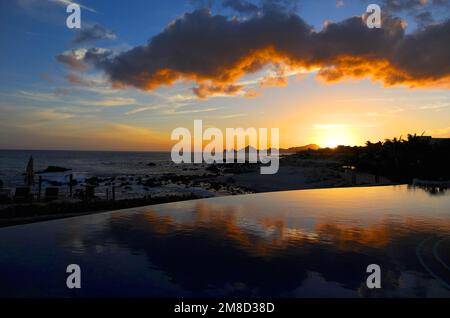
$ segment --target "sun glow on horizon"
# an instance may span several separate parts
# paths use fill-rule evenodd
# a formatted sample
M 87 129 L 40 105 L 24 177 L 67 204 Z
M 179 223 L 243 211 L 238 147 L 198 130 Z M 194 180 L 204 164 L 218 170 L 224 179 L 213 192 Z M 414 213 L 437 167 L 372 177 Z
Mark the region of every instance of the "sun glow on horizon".
M 340 145 L 352 145 L 356 144 L 355 137 L 352 133 L 348 126 L 344 125 L 316 125 L 313 127 L 319 131 L 316 140 L 318 145 L 322 147 L 335 148 Z

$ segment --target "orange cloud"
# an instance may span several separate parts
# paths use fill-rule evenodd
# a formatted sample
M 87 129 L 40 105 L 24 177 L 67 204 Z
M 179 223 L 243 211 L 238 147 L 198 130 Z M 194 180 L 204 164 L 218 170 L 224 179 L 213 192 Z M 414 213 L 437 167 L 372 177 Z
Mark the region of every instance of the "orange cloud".
M 286 70 L 319 70 L 318 75 L 324 82 L 333 82 L 353 78 L 369 77 L 388 86 L 401 85 L 412 87 L 449 87 L 450 79 L 449 47 L 450 20 L 431 25 L 412 34 L 405 34 L 405 22 L 395 17 L 384 17 L 382 29 L 368 29 L 363 17 L 353 17 L 338 23 L 330 22 L 318 33 L 298 15 L 271 7 L 254 16 L 240 20 L 212 14 L 206 10 L 199 10 L 186 14 L 173 22 L 145 46 L 138 46 L 117 56 L 104 49 L 95 48 L 82 51 L 65 52 L 56 58 L 73 68 L 81 69 L 81 62 L 91 64 L 105 72 L 115 88 L 130 86 L 145 90 L 152 90 L 165 85 L 172 85 L 178 81 L 193 81 L 198 84 L 192 90 L 200 98 L 221 94 L 234 95 L 246 88 L 238 83 L 243 76 L 257 72 L 271 66 L 277 69 L 275 76 L 266 77 L 259 83 L 260 87 L 287 86 Z

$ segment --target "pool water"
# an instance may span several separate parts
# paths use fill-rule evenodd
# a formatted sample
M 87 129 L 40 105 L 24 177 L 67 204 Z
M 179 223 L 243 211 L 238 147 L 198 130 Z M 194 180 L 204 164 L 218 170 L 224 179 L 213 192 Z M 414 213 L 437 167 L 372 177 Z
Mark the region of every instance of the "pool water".
M 450 192 L 435 193 L 403 185 L 378 187 L 305 190 L 224 197 L 166 204 L 11 227 L 0 229 L 0 297 L 7 297 L 450 297 Z M 81 269 L 81 289 L 68 289 L 66 285 L 66 269 L 69 264 L 78 264 Z M 366 270 L 371 263 L 381 267 L 381 289 L 369 289 L 365 283 L 369 274 Z

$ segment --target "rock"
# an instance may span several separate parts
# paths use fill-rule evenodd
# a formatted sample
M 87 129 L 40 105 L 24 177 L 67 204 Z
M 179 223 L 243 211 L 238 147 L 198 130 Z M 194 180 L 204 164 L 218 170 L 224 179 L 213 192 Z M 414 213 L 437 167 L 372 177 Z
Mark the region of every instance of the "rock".
M 211 165 L 207 167 L 206 170 L 214 173 L 219 173 L 220 171 L 220 169 L 215 165 Z
M 152 162 L 151 162 L 146 165 L 150 167 L 156 166 L 156 164 Z
M 37 172 L 37 174 L 47 173 L 64 172 L 66 172 L 72 170 L 67 168 L 55 166 L 48 166 L 47 168 L 41 171 Z
M 155 180 L 151 179 L 146 180 L 143 184 L 146 187 L 153 187 L 157 186 L 157 182 L 156 184 Z

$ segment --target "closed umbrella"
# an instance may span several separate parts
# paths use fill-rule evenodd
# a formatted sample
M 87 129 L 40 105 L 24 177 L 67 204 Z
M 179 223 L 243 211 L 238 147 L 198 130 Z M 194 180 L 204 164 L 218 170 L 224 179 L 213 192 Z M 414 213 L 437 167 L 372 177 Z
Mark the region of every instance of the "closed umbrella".
M 34 157 L 30 156 L 27 166 L 26 170 L 25 183 L 29 186 L 31 186 L 34 182 L 34 167 L 33 158 Z

